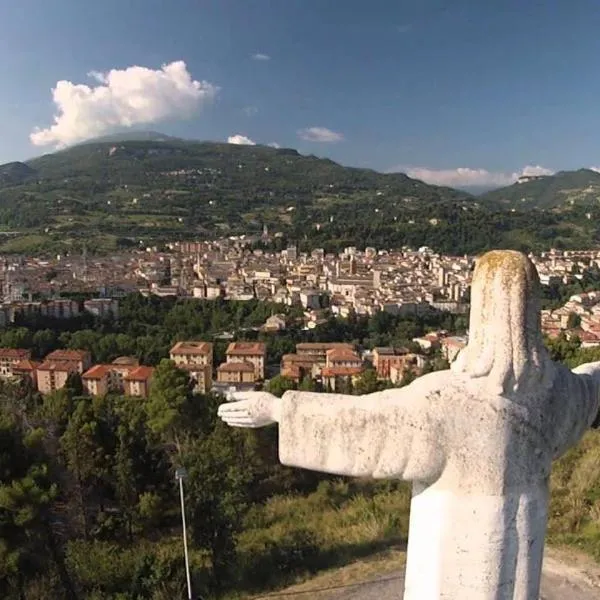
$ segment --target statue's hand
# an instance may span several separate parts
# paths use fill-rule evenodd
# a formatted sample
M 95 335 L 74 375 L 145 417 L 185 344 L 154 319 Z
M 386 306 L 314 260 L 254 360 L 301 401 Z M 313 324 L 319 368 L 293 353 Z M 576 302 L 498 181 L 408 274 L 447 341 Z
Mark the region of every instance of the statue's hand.
M 235 400 L 220 405 L 218 409 L 218 416 L 226 423 L 231 426 L 238 427 L 259 428 L 279 421 L 279 407 L 281 400 L 272 394 L 265 392 L 235 392 L 230 396 Z

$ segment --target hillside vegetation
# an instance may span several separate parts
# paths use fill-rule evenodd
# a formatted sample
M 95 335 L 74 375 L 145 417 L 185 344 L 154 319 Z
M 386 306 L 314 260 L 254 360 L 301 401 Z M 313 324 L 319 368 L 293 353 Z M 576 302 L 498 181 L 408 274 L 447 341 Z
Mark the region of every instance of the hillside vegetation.
M 149 131 L 139 139 L 126 141 L 116 138 L 84 144 L 23 163 L 0 165 L 0 230 L 17 231 L 20 237 L 0 243 L 0 252 L 50 253 L 69 250 L 80 252 L 84 243 L 95 252 L 156 244 L 175 239 L 213 238 L 241 234 L 260 234 L 266 224 L 271 233 L 282 232 L 276 244 L 297 243 L 303 249 L 319 246 L 334 251 L 346 245 L 370 245 L 380 248 L 427 245 L 446 253 L 472 253 L 499 246 L 524 250 L 590 247 L 600 239 L 596 225 L 600 211 L 593 191 L 581 192 L 600 181 L 600 176 L 592 171 L 565 173 L 495 191 L 478 198 L 451 188 L 432 186 L 399 173 L 387 175 L 366 169 L 344 167 L 328 159 L 300 155 L 296 150 L 180 140 Z M 587 199 L 557 204 L 554 210 L 554 200 L 574 197 Z
M 335 320 L 306 333 L 295 327 L 271 336 L 249 330 L 247 326 L 263 322 L 270 308 L 262 303 L 188 302 L 130 296 L 123 301 L 121 320 L 100 321 L 90 316 L 69 321 L 33 320 L 3 331 L 0 345 L 31 348 L 36 358 L 57 347 L 91 349 L 94 361 L 107 362 L 126 352 L 157 366 L 149 399 L 144 401 L 115 394 L 100 398 L 83 397 L 80 377 L 72 376 L 64 389 L 41 398 L 28 383 L 0 382 L 0 596 L 8 600 L 86 599 L 97 600 L 170 600 L 185 596 L 185 576 L 181 535 L 180 504 L 173 470 L 183 464 L 189 472 L 185 487 L 192 574 L 195 592 L 205 598 L 237 598 L 287 584 L 314 572 L 346 564 L 390 546 L 404 546 L 407 536 L 410 499 L 409 486 L 400 482 L 342 479 L 278 464 L 276 427 L 252 431 L 226 427 L 215 416 L 220 397 L 195 395 L 186 374 L 163 358 L 175 339 L 210 339 L 225 323 L 237 325 L 247 337 L 269 340 L 268 360 L 276 362 L 299 341 L 356 341 L 367 347 L 392 343 L 400 345 L 429 328 L 463 331 L 465 319 L 448 315 L 430 323 L 417 319 L 362 317 L 355 320 Z M 594 431 L 557 463 L 553 471 L 549 539 L 581 547 L 600 560 L 600 432 Z M 573 342 L 554 344 L 552 354 L 572 364 L 599 357 Z M 373 392 L 380 382 L 365 379 L 352 393 Z M 216 348 L 215 358 L 225 350 Z
M 481 198 L 483 202 L 513 207 L 518 207 L 525 210 L 536 209 L 544 209 L 565 210 L 572 206 L 583 207 L 596 207 L 600 202 L 600 173 L 589 169 L 582 169 L 575 171 L 561 171 L 552 176 L 545 176 L 537 177 L 486 193 Z

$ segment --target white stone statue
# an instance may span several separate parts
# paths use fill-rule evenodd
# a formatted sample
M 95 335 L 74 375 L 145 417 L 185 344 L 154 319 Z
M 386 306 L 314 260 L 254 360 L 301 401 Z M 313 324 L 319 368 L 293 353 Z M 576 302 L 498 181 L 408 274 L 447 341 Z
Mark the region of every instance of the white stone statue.
M 600 409 L 600 362 L 582 366 L 575 372 L 551 361 L 543 345 L 538 305 L 539 281 L 535 267 L 527 257 L 514 251 L 492 251 L 478 259 L 473 277 L 469 343 L 448 370 L 431 373 L 400 389 L 391 389 L 363 396 L 287 391 L 281 399 L 264 392 L 235 393 L 236 401 L 220 405 L 219 415 L 227 424 L 239 427 L 260 427 L 273 423 L 279 424 L 279 456 L 282 464 L 341 475 L 402 479 L 413 482 L 404 600 L 538 600 L 548 505 L 548 482 L 552 461 L 577 442 L 594 421 Z

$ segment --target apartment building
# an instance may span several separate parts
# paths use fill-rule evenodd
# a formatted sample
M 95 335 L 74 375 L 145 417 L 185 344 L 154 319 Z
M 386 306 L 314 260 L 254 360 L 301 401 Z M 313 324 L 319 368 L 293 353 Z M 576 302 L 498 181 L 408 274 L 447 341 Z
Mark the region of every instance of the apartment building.
M 97 298 L 84 301 L 83 307 L 85 311 L 92 314 L 97 317 L 103 318 L 102 317 L 112 316 L 117 319 L 119 315 L 119 302 L 117 299 L 109 298 Z
M 212 368 L 210 365 L 198 364 L 179 364 L 178 368 L 187 372 L 194 385 L 194 393 L 207 394 L 212 388 Z
M 328 351 L 334 349 L 345 349 L 351 351 L 355 351 L 355 345 L 348 343 L 312 342 L 296 343 L 296 354 L 300 356 L 310 356 L 314 357 L 316 361 L 325 364 Z
M 179 341 L 170 349 L 170 359 L 179 367 L 183 365 L 208 365 L 212 370 L 213 358 L 213 343 L 202 341 Z
M 42 303 L 40 309 L 41 314 L 44 316 L 60 319 L 67 319 L 75 317 L 80 314 L 79 305 L 77 302 L 69 299 L 55 299 Z
M 143 398 L 147 398 L 149 394 L 152 379 L 154 372 L 154 368 L 145 366 L 138 366 L 127 374 L 123 379 L 124 383 L 124 390 L 126 395 L 131 396 L 135 396 Z
M 125 356 L 117 357 L 110 365 L 109 378 L 109 386 L 111 390 L 123 393 L 125 390 L 124 378 L 133 370 L 139 366 L 139 362 L 135 357 Z
M 226 353 L 227 363 L 250 363 L 254 368 L 255 380 L 264 380 L 265 374 L 266 352 L 266 345 L 261 342 L 233 342 L 229 344 Z
M 347 383 L 356 379 L 362 373 L 364 369 L 362 360 L 355 351 L 342 347 L 335 347 L 328 350 L 326 354 L 326 363 L 321 372 L 322 382 L 326 388 L 334 391 L 340 387 L 340 381 Z
M 256 366 L 248 361 L 223 362 L 217 369 L 217 381 L 222 384 L 226 383 L 233 384 L 253 384 L 256 380 Z
M 65 385 L 70 374 L 78 372 L 76 362 L 70 361 L 50 360 L 46 359 L 37 369 L 37 381 L 38 391 L 43 394 L 48 394 L 63 388 Z
M 425 358 L 421 355 L 409 352 L 407 348 L 378 347 L 373 350 L 373 364 L 379 379 L 387 379 L 395 383 L 399 383 L 406 371 L 412 371 L 419 375 L 425 365 Z
M 92 367 L 82 375 L 82 381 L 85 392 L 92 396 L 103 396 L 108 393 L 110 386 L 111 365 L 105 365 L 99 364 Z
M 16 364 L 12 366 L 13 373 L 13 377 L 19 378 L 30 377 L 37 389 L 37 369 L 41 363 L 39 362 L 28 359 L 25 359 Z
M 24 349 L 0 348 L 0 378 L 6 379 L 8 378 L 12 378 L 14 374 L 13 370 L 16 365 L 25 360 L 29 360 L 31 357 L 31 351 Z
M 88 370 L 92 365 L 90 352 L 86 350 L 64 350 L 56 350 L 52 352 L 45 357 L 45 361 L 58 362 L 63 363 L 68 362 L 72 363 L 76 366 L 76 370 L 81 374 Z

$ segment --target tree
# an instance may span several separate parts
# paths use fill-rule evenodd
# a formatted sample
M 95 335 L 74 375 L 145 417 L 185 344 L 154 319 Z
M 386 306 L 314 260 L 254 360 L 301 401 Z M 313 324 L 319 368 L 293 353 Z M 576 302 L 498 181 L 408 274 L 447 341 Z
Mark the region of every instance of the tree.
M 66 461 L 67 466 L 74 476 L 80 513 L 83 521 L 84 532 L 87 536 L 90 530 L 89 507 L 89 498 L 93 489 L 101 495 L 108 479 L 110 458 L 103 445 L 106 439 L 99 422 L 94 414 L 92 403 L 89 399 L 79 401 L 60 440 L 60 444 Z
M 243 526 L 243 518 L 248 508 L 253 472 L 252 466 L 256 459 L 249 443 L 250 439 L 247 432 L 235 431 L 219 422 L 208 436 L 187 448 L 185 463 L 188 469 L 187 492 L 190 522 L 194 543 L 200 548 L 207 549 L 210 554 L 215 588 L 218 593 L 230 576 L 236 553 L 236 536 Z
M 378 391 L 382 388 L 381 382 L 378 380 L 377 373 L 374 368 L 366 368 L 363 372 L 355 381 L 353 388 L 356 395 L 360 395 L 369 394 Z
M 267 390 L 268 391 L 276 396 L 281 397 L 287 390 L 291 390 L 296 388 L 295 382 L 291 379 L 281 375 L 277 375 L 268 381 Z
M 186 405 L 192 402 L 192 386 L 188 375 L 176 367 L 172 361 L 163 358 L 155 372 L 149 397 L 145 405 L 148 417 L 148 425 L 152 432 L 159 436 L 163 441 L 169 444 L 175 444 L 179 453 L 181 450 L 181 435 L 186 429 L 186 410 L 190 409 Z
M 578 328 L 581 324 L 581 316 L 575 313 L 570 312 L 568 316 L 567 321 L 567 329 L 574 329 Z
M 64 388 L 69 397 L 74 398 L 78 397 L 83 395 L 84 391 L 83 382 L 80 373 L 76 371 L 72 371 L 68 376 L 66 380 Z
M 57 486 L 51 482 L 41 443 L 43 432 L 35 430 L 24 436 L 15 420 L 0 412 L 0 591 L 3 598 L 26 598 L 26 582 L 56 567 L 64 587 L 63 593 L 69 598 L 73 597 L 72 586 L 57 550 L 50 524 L 49 508 L 57 495 Z M 55 595 L 51 590 L 47 590 L 50 595 Z

